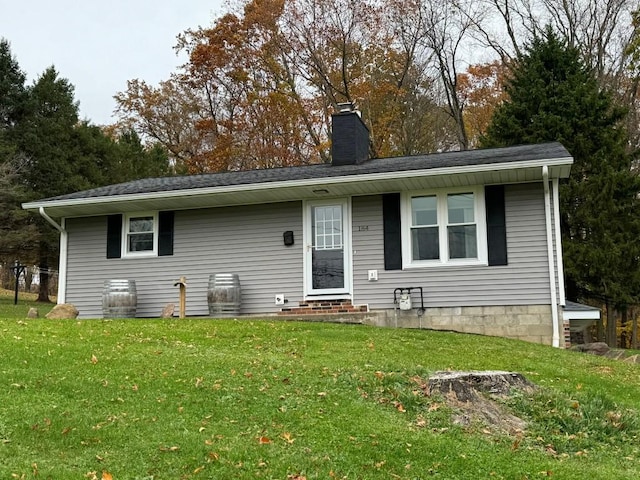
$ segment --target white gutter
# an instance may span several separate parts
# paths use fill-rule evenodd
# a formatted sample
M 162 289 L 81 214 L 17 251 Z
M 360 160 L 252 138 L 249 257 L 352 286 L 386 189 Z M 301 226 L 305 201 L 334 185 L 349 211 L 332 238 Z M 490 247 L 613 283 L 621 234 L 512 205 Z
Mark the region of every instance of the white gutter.
M 547 248 L 549 271 L 549 279 L 552 314 L 552 347 L 560 348 L 559 327 L 559 322 L 558 307 L 556 295 L 556 288 L 554 258 L 551 212 L 550 199 L 549 176 L 548 166 L 542 166 L 542 171 L 544 190 L 545 221 L 546 225 Z
M 566 303 L 565 285 L 563 259 L 562 244 L 559 201 L 559 179 L 555 178 L 552 181 L 552 187 L 554 215 L 555 236 L 556 244 L 556 258 L 558 274 L 559 301 L 560 305 L 564 307 Z
M 66 284 L 67 262 L 67 253 L 68 235 L 65 226 L 65 222 L 64 217 L 61 221 L 61 225 L 57 223 L 45 212 L 44 207 L 40 206 L 39 211 L 40 215 L 50 224 L 60 232 L 60 247 L 59 258 L 58 281 L 58 286 L 57 303 L 62 304 L 66 303 Z
M 382 172 L 341 176 L 267 182 L 197 188 L 189 188 L 178 190 L 162 191 L 83 198 L 29 202 L 22 205 L 24 209 L 36 209 L 42 206 L 55 207 L 74 206 L 92 204 L 113 204 L 121 202 L 200 196 L 215 194 L 222 194 L 275 190 L 283 188 L 323 186 L 327 186 L 368 181 L 376 181 L 405 179 L 419 177 L 435 177 L 445 175 L 468 174 L 476 174 L 490 172 L 529 169 L 535 169 L 542 167 L 571 165 L 573 161 L 572 156 L 552 159 L 533 160 L 517 163 L 511 162 L 495 163 L 426 169 Z

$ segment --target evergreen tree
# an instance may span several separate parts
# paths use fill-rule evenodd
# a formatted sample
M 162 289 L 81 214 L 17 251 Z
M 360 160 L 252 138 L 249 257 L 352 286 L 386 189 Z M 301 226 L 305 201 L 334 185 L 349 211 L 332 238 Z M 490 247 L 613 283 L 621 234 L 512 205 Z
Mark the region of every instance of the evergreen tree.
M 5 135 L 10 128 L 19 120 L 24 113 L 25 102 L 27 97 L 25 89 L 26 76 L 20 69 L 17 60 L 12 56 L 9 43 L 7 40 L 0 38 L 0 136 Z
M 30 215 L 20 209 L 20 204 L 25 198 L 25 191 L 18 183 L 19 174 L 25 163 L 13 141 L 15 127 L 25 115 L 26 103 L 28 98 L 25 85 L 26 78 L 24 73 L 20 70 L 18 63 L 11 53 L 9 42 L 4 39 L 0 39 L 0 268 L 3 280 L 11 277 L 7 274 L 9 266 L 17 259 L 24 260 L 30 260 L 34 253 L 31 247 L 31 241 L 35 233 Z
M 23 263 L 38 264 L 41 271 L 39 300 L 48 301 L 48 267 L 58 265 L 58 232 L 41 218 L 21 209 L 21 203 L 109 184 L 150 176 L 161 176 L 170 173 L 168 157 L 165 151 L 160 147 L 145 148 L 136 134 L 128 131 L 115 141 L 100 128 L 78 120 L 78 104 L 74 98 L 74 87 L 67 79 L 60 78 L 54 67 L 49 68 L 29 87 L 25 87 L 25 77 L 11 53 L 8 42 L 0 39 L 0 261 L 6 266 L 18 258 Z
M 78 105 L 73 96 L 74 87 L 65 79 L 61 79 L 54 68 L 50 66 L 31 87 L 27 88 L 28 100 L 24 117 L 14 128 L 13 140 L 20 154 L 26 158 L 26 165 L 20 176 L 22 184 L 31 200 L 64 194 L 88 186 L 75 167 L 73 132 L 78 120 Z M 40 288 L 39 301 L 48 301 L 48 273 L 50 267 L 56 264 L 58 249 L 58 233 L 42 219 L 35 219 L 38 228 L 37 245 L 38 256 L 37 261 L 40 271 Z
M 637 240 L 640 229 L 638 203 L 639 181 L 631 169 L 633 157 L 627 153 L 627 137 L 623 125 L 625 112 L 614 104 L 609 93 L 601 90 L 594 75 L 586 68 L 577 50 L 566 45 L 548 28 L 542 38 L 535 38 L 515 66 L 506 87 L 508 98 L 496 111 L 482 143 L 485 147 L 560 141 L 575 158 L 570 177 L 560 185 L 560 204 L 567 296 L 572 300 L 595 299 L 622 309 L 638 300 L 640 244 Z M 608 342 L 615 346 L 615 322 L 609 322 Z

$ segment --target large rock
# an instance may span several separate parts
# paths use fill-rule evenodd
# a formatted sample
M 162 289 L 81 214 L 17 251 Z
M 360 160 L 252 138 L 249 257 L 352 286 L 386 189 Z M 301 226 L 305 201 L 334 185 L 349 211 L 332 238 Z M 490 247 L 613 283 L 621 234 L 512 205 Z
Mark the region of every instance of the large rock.
M 636 354 L 635 354 L 624 359 L 625 362 L 629 363 L 640 364 L 640 355 Z
M 174 314 L 175 310 L 175 304 L 173 303 L 168 303 L 163 309 L 161 313 L 161 318 L 172 318 Z
M 50 312 L 46 314 L 46 319 L 74 319 L 78 317 L 79 312 L 76 307 L 72 304 L 61 304 L 54 306 Z
M 591 354 L 600 356 L 604 356 L 608 353 L 610 349 L 608 345 L 604 342 L 593 342 L 595 343 L 579 344 L 572 348 L 577 351 Z

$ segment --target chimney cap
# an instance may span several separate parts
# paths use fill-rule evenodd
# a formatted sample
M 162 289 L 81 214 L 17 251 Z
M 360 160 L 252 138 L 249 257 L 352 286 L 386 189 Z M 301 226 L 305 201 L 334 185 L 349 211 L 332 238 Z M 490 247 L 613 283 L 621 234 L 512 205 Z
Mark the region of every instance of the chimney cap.
M 353 112 L 356 110 L 355 106 L 353 102 L 341 102 L 336 104 L 339 112 L 342 113 Z

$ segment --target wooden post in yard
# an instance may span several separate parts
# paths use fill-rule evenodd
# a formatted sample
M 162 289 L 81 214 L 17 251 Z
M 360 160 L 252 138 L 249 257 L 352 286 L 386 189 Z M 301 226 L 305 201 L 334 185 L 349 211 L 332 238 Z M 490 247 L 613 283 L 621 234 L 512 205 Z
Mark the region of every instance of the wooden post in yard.
M 178 282 L 175 283 L 174 286 L 179 286 L 179 318 L 184 320 L 186 309 L 186 277 L 181 276 Z

